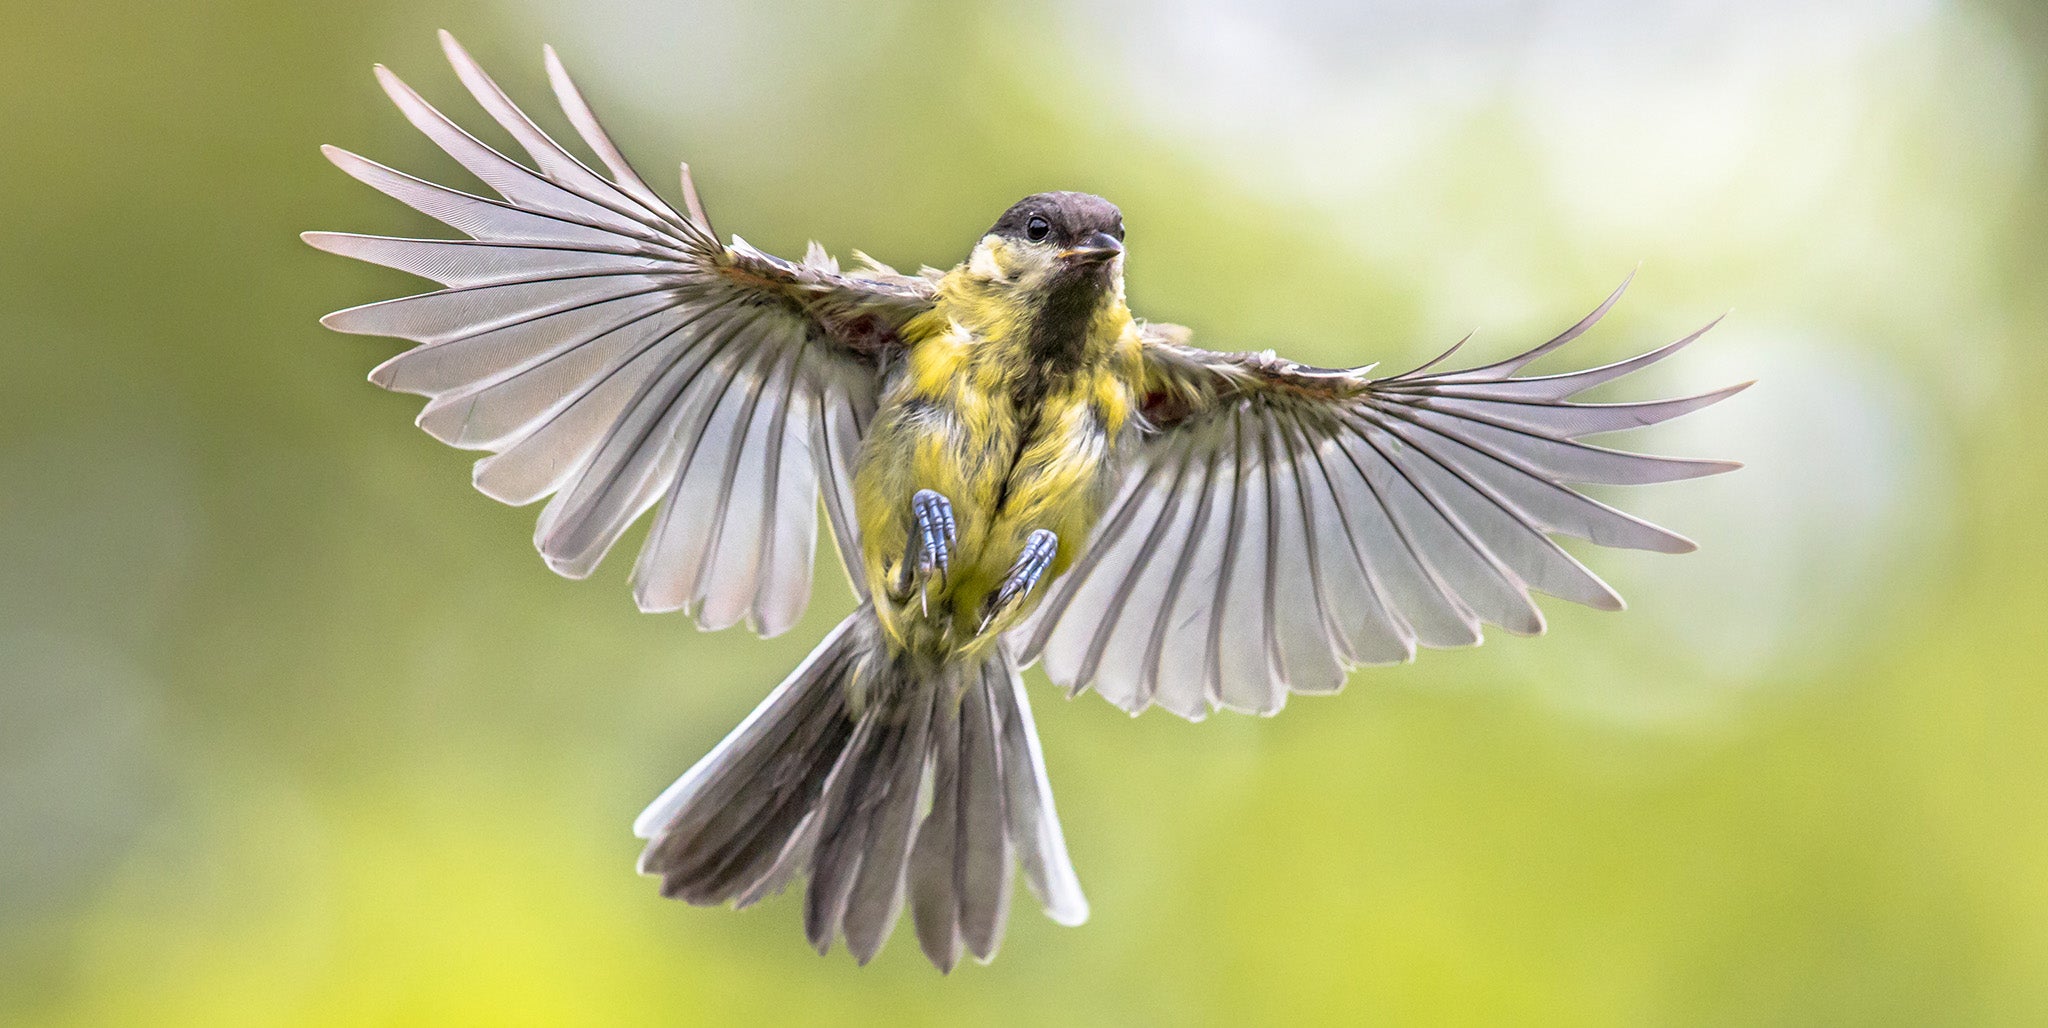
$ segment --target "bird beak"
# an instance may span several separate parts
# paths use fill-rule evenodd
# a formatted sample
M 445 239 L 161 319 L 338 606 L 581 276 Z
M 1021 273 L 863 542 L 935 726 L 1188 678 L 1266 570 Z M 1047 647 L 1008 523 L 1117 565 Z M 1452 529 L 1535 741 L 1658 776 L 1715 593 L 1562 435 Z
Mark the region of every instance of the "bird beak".
M 1084 241 L 1083 245 L 1060 251 L 1057 256 L 1064 261 L 1079 263 L 1105 263 L 1121 255 L 1124 249 L 1122 242 L 1106 232 L 1097 232 Z

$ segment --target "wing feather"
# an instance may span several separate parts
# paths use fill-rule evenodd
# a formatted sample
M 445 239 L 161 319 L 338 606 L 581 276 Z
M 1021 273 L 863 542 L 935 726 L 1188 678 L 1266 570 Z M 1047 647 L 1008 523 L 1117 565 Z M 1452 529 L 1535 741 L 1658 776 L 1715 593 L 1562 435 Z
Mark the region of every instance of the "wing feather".
M 1149 429 L 1127 444 L 1127 477 L 1084 556 L 1013 636 L 1023 659 L 1042 659 L 1052 680 L 1073 690 L 1091 687 L 1134 713 L 1154 703 L 1194 720 L 1217 708 L 1272 714 L 1291 692 L 1333 692 L 1353 665 L 1405 662 L 1417 648 L 1476 645 L 1486 623 L 1520 634 L 1540 634 L 1546 625 L 1531 593 L 1540 592 L 1601 609 L 1621 609 L 1621 597 L 1552 537 L 1571 536 L 1605 546 L 1685 553 L 1692 542 L 1585 495 L 1573 486 L 1673 481 L 1731 470 L 1733 463 L 1651 456 L 1585 444 L 1579 437 L 1658 424 L 1726 399 L 1746 384 L 1668 400 L 1589 404 L 1570 397 L 1658 362 L 1698 338 L 1699 332 L 1627 360 L 1562 375 L 1516 377 L 1525 367 L 1584 334 L 1619 299 L 1619 289 L 1591 314 L 1547 342 L 1499 362 L 1462 370 L 1434 371 L 1457 347 L 1412 372 L 1375 379 L 1367 371 L 1308 368 L 1264 353 L 1212 353 L 1184 345 L 1184 330 L 1154 329 L 1145 338 Z
M 568 221 L 659 245 L 663 241 L 660 232 L 592 198 L 590 193 L 569 188 L 506 157 L 455 124 L 426 101 L 387 68 L 378 64 L 374 70 L 381 86 L 411 124 L 457 162 L 509 202 L 524 209 L 550 214 Z
M 647 381 L 627 404 L 587 463 L 561 489 L 541 515 L 536 541 L 544 559 L 558 572 L 573 578 L 587 577 L 622 531 L 650 506 L 662 485 L 683 466 L 683 457 L 705 444 L 722 449 L 732 445 L 732 412 L 756 383 L 745 371 L 745 354 L 734 341 L 753 324 L 746 314 L 726 319 L 715 336 Z
M 1341 687 L 1346 673 L 1338 658 L 1330 627 L 1332 620 L 1322 597 L 1326 589 L 1307 493 L 1301 479 L 1306 470 L 1296 462 L 1287 438 L 1293 419 L 1288 417 L 1266 426 L 1264 462 L 1267 482 L 1267 575 L 1266 608 L 1270 612 L 1271 658 L 1279 669 L 1278 678 L 1297 692 L 1332 692 Z M 1278 696 L 1284 701 L 1285 689 Z
M 1287 443 L 1308 524 L 1309 559 L 1315 567 L 1319 601 L 1343 664 L 1397 664 L 1413 658 L 1415 646 L 1414 630 L 1390 609 L 1369 563 L 1361 557 L 1317 449 L 1318 444 L 1297 421 Z
M 443 50 L 469 94 L 526 154 L 524 162 L 482 141 L 381 66 L 375 77 L 407 120 L 497 196 L 481 196 L 429 182 L 337 148 L 323 150 L 342 171 L 466 235 L 469 239 L 408 239 L 321 232 L 304 236 L 316 248 L 431 279 L 442 289 L 339 311 L 322 320 L 337 331 L 398 337 L 420 345 L 381 364 L 370 376 L 380 387 L 427 396 L 420 427 L 454 446 L 491 451 L 474 468 L 476 487 L 501 501 L 523 505 L 554 495 L 539 517 L 534 540 L 549 566 L 571 578 L 588 575 L 637 518 L 660 506 L 633 573 L 636 600 L 647 610 L 690 610 L 706 629 L 745 621 L 766 635 L 789 628 L 809 598 L 820 493 L 842 555 L 858 550 L 849 488 L 853 459 L 878 399 L 881 360 L 904 324 L 931 305 L 933 283 L 874 268 L 849 276 L 815 246 L 802 262 L 785 262 L 744 244 L 718 245 L 685 169 L 683 215 L 645 184 L 604 130 L 551 48 L 543 52 L 550 86 L 576 134 L 598 160 L 590 165 L 540 129 L 450 35 L 441 34 Z
M 551 46 L 543 46 L 544 63 L 551 87 L 564 114 L 584 141 L 606 166 L 616 187 L 632 197 L 667 223 L 679 225 L 709 243 L 715 244 L 715 235 L 696 198 L 695 191 L 685 170 L 683 181 L 691 217 L 683 218 L 645 183 L 610 138 Z
M 1184 459 L 1169 469 L 1175 481 L 1158 497 L 1158 511 L 1151 517 L 1141 506 L 1133 510 L 1139 516 L 1130 535 L 1138 541 L 1128 572 L 1119 587 L 1120 602 L 1115 621 L 1115 637 L 1103 647 L 1103 658 L 1113 666 L 1136 666 L 1140 673 L 1122 680 L 1121 687 L 1136 690 L 1122 706 L 1140 703 L 1157 689 L 1157 616 L 1168 596 L 1177 562 L 1161 557 L 1178 544 L 1179 534 L 1192 514 L 1192 499 L 1184 487 L 1192 480 L 1199 482 L 1199 470 Z
M 476 464 L 473 479 L 477 489 L 498 500 L 516 505 L 532 503 L 559 489 L 582 472 L 609 430 L 628 409 L 645 381 L 675 360 L 701 361 L 708 355 L 698 341 L 700 315 L 693 319 L 675 319 L 622 361 L 606 367 L 579 392 L 529 427 L 523 435 Z
M 1176 571 L 1178 586 L 1173 596 L 1164 650 L 1167 656 L 1160 670 L 1156 701 L 1168 709 L 1194 720 L 1204 716 L 1210 707 L 1209 682 L 1214 678 L 1215 651 L 1208 645 L 1218 613 L 1212 595 L 1221 573 L 1221 564 L 1229 546 L 1228 525 L 1237 470 L 1213 437 L 1205 446 L 1207 462 L 1201 495 L 1195 499 L 1196 508 Z
M 1257 426 L 1246 426 L 1245 411 L 1234 411 L 1231 441 L 1237 455 L 1236 478 L 1229 499 L 1229 513 L 1221 564 L 1216 578 L 1215 599 L 1208 638 L 1206 694 L 1213 705 L 1266 715 L 1278 711 L 1283 690 L 1276 690 L 1270 670 L 1272 646 L 1267 568 L 1269 534 L 1265 516 L 1266 470 L 1256 443 Z
M 604 179 L 552 138 L 520 110 L 452 35 L 444 30 L 438 34 L 443 50 L 463 84 L 482 108 L 523 147 L 541 174 L 592 202 L 659 231 L 667 225 L 682 221 L 654 195 L 636 196 L 630 187 Z M 599 128 L 595 133 L 606 148 L 615 149 Z M 637 181 L 629 166 L 625 167 L 625 176 Z

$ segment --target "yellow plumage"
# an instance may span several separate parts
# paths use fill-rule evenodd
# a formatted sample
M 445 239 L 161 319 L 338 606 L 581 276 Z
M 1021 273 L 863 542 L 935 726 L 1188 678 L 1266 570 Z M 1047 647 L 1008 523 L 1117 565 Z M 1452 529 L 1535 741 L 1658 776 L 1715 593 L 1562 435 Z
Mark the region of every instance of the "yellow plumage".
M 1079 326 L 1076 358 L 1068 368 L 1049 372 L 1034 347 L 1033 330 L 1044 317 L 1051 256 L 989 236 L 971 258 L 944 278 L 932 310 L 907 327 L 905 372 L 885 396 L 855 474 L 855 505 L 863 543 L 862 568 L 885 632 L 898 647 L 927 659 L 980 658 L 1002 630 L 1028 613 L 1038 596 L 1028 596 L 983 628 L 983 610 L 1034 529 L 1051 530 L 1059 539 L 1048 579 L 1069 566 L 1097 518 L 1110 477 L 1112 441 L 1128 426 L 1134 407 L 1131 386 L 1141 344 L 1136 324 L 1123 300 L 1120 274 Z M 959 531 L 948 573 L 911 595 L 896 595 L 913 530 L 910 497 L 923 488 L 950 498 Z

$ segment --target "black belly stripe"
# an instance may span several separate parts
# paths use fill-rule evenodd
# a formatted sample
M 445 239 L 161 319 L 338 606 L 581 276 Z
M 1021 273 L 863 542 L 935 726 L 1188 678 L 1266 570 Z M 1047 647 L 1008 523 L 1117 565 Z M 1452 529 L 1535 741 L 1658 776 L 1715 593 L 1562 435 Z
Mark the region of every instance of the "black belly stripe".
M 1028 409 L 1008 460 L 1008 465 L 1000 486 L 994 507 L 995 515 L 999 517 L 1006 509 L 1013 483 L 1017 476 L 1022 455 L 1036 434 L 1044 407 L 1043 394 L 1027 402 Z M 1016 404 L 1015 392 L 1011 401 Z

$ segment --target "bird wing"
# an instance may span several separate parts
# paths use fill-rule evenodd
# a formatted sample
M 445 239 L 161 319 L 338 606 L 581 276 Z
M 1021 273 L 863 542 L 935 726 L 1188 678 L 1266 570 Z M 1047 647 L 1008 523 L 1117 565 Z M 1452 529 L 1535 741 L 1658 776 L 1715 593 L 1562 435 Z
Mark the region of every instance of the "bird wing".
M 1531 589 L 1603 609 L 1621 609 L 1618 595 L 1550 538 L 1564 534 L 1607 546 L 1685 553 L 1694 543 L 1584 495 L 1572 485 L 1660 483 L 1732 470 L 1734 463 L 1649 456 L 1588 445 L 1581 437 L 1662 422 L 1724 399 L 1748 383 L 1682 399 L 1610 404 L 1573 403 L 1569 397 L 1662 360 L 1707 330 L 1619 363 L 1566 374 L 1517 378 L 1522 368 L 1580 335 L 1619 299 L 1621 290 L 1562 335 L 1505 361 L 1459 371 L 1431 371 L 1449 352 L 1413 372 L 1374 379 L 1366 369 L 1315 369 L 1264 353 L 1218 353 L 1187 346 L 1185 328 L 1147 325 L 1144 343 L 1146 429 L 1125 444 L 1128 470 L 1082 556 L 1012 638 L 1025 661 L 1042 657 L 1051 679 L 1075 691 L 1091 687 L 1133 714 L 1154 703 L 1194 720 L 1215 707 L 1271 714 L 1290 692 L 1335 692 L 1352 666 L 1407 661 L 1417 648 L 1477 645 L 1485 622 L 1522 635 L 1544 631 Z
M 534 542 L 549 566 L 567 577 L 584 578 L 641 513 L 659 507 L 632 573 L 635 598 L 644 611 L 689 610 L 707 630 L 746 620 L 763 635 L 790 628 L 809 598 L 820 486 L 842 555 L 858 552 L 850 489 L 853 456 L 877 400 L 879 369 L 905 323 L 931 305 L 933 283 L 876 265 L 846 274 L 814 244 L 801 263 L 775 258 L 740 241 L 719 245 L 683 166 L 686 216 L 648 188 L 612 143 L 550 48 L 544 54 L 552 87 L 568 120 L 609 174 L 594 170 L 539 129 L 445 32 L 446 55 L 477 102 L 531 156 L 530 166 L 504 155 L 460 128 L 381 66 L 378 80 L 411 123 L 500 196 L 492 199 L 429 183 L 333 147 L 324 152 L 348 174 L 471 237 L 466 239 L 398 239 L 334 233 L 306 233 L 313 247 L 434 279 L 444 289 L 330 313 L 322 322 L 337 331 L 405 338 L 421 344 L 376 367 L 370 379 L 384 388 L 430 397 L 417 423 L 436 438 L 459 447 L 491 451 L 473 470 L 477 489 L 514 506 L 553 496 L 540 516 Z

